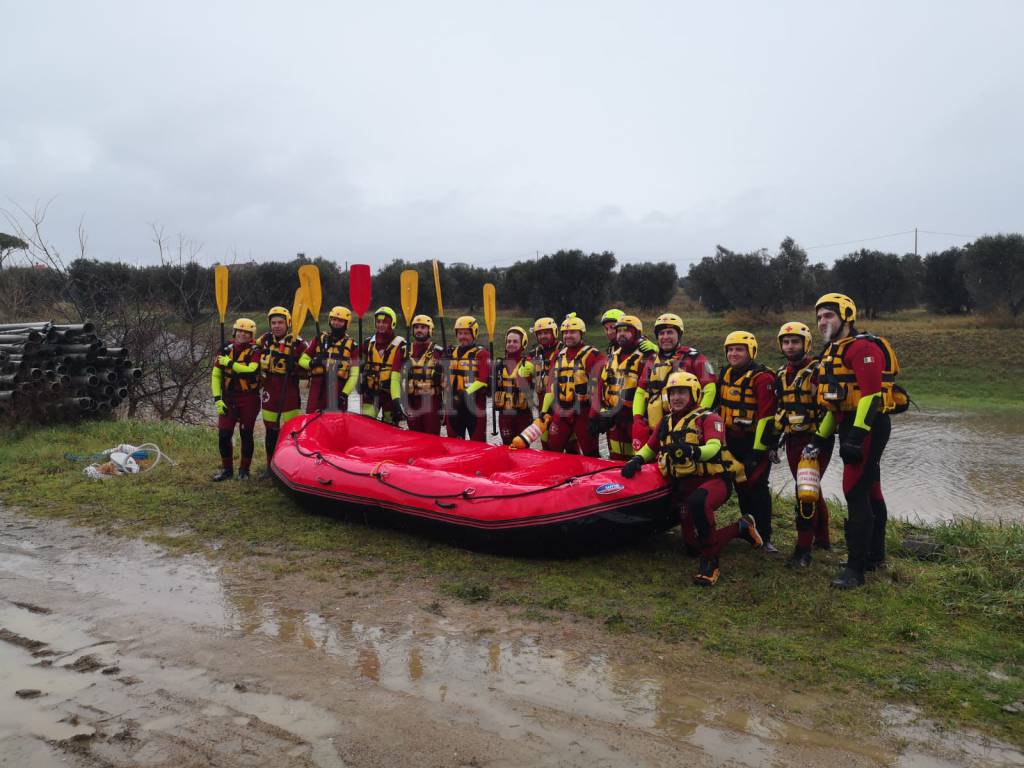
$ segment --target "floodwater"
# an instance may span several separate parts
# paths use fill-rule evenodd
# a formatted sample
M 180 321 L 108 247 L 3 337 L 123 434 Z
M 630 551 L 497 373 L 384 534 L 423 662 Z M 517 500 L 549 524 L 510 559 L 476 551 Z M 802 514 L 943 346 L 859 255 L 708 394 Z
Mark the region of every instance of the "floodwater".
M 892 417 L 892 434 L 882 459 L 882 485 L 890 516 L 913 521 L 935 522 L 960 517 L 1024 523 L 1024 409 L 994 413 L 911 411 Z M 822 480 L 826 496 L 842 498 L 842 465 L 837 446 L 830 467 Z M 793 480 L 786 464 L 773 467 L 771 484 L 774 490 L 790 496 L 794 495 Z
M 743 672 L 715 670 L 694 650 L 680 646 L 626 647 L 604 634 L 573 625 L 554 627 L 512 621 L 501 609 L 432 604 L 432 590 L 399 594 L 391 587 L 284 583 L 264 570 L 216 566 L 199 557 L 171 558 L 141 542 L 119 542 L 57 522 L 26 521 L 0 508 L 0 763 L 43 765 L 261 765 L 288 766 L 397 765 L 562 765 L 603 766 L 670 765 L 806 766 L 826 764 L 920 768 L 947 766 L 1024 766 L 1024 753 L 972 733 L 941 731 L 910 708 L 884 707 L 845 713 L 852 704 L 822 691 L 801 691 Z M 814 719 L 825 712 L 858 719 L 858 738 Z

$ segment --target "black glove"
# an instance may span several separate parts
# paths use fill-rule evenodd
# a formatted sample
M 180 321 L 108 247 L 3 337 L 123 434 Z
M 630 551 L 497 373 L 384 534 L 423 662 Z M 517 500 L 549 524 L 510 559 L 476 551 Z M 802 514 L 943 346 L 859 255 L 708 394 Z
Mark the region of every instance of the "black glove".
M 394 401 L 392 408 L 392 419 L 395 426 L 399 425 L 401 421 L 408 420 L 400 401 Z
M 845 464 L 853 464 L 860 463 L 864 459 L 863 448 L 863 441 L 868 431 L 858 427 L 853 427 L 846 436 L 841 439 L 840 444 L 840 456 Z
M 766 456 L 766 451 L 755 450 L 749 454 L 743 463 L 745 471 L 748 477 L 753 474 Z
M 627 463 L 623 465 L 620 471 L 623 477 L 628 478 L 632 478 L 640 469 L 643 466 L 644 460 L 638 456 L 633 456 Z
M 615 414 L 609 411 L 602 410 L 599 414 L 600 424 L 602 433 L 610 430 L 615 424 L 616 419 Z
M 601 417 L 596 415 L 587 421 L 587 429 L 590 436 L 597 438 L 603 430 L 602 431 Z

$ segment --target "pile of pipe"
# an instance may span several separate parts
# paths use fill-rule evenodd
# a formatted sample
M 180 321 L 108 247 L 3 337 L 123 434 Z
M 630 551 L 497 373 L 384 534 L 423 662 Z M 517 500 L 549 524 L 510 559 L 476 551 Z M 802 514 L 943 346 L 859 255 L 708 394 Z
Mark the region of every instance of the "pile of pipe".
M 143 372 L 129 360 L 125 349 L 105 346 L 92 323 L 63 325 L 46 322 L 27 322 L 0 325 L 0 417 L 44 423 L 51 423 L 109 414 L 128 397 L 130 388 Z

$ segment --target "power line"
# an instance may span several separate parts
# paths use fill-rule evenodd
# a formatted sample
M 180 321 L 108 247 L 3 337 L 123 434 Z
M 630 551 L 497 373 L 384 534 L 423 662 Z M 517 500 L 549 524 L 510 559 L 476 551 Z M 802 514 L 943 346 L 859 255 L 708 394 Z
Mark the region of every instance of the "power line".
M 911 234 L 915 231 L 912 229 L 906 231 L 871 237 L 833 243 L 823 244 L 805 247 L 804 250 L 809 250 L 847 245 L 884 239 Z
M 969 235 L 954 233 L 941 232 L 925 230 L 918 230 L 922 233 L 936 235 L 955 237 L 965 239 L 976 239 L 977 236 L 973 235 Z

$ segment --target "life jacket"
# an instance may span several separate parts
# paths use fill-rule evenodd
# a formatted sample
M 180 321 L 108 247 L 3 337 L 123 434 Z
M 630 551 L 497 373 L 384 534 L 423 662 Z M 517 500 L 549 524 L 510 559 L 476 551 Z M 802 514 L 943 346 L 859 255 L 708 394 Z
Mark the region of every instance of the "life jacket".
M 638 382 L 642 368 L 647 358 L 646 354 L 637 349 L 624 356 L 621 350 L 617 348 L 616 353 L 612 355 L 601 373 L 602 387 L 602 407 L 607 408 L 614 408 L 620 405 L 624 408 L 630 408 L 634 399 Z
M 327 362 L 338 361 L 337 378 L 341 381 L 347 381 L 352 365 L 352 353 L 355 347 L 355 340 L 347 334 L 335 339 L 330 333 L 322 333 L 318 339 L 317 346 L 317 356 L 324 356 Z M 323 375 L 326 370 L 327 364 L 312 365 L 309 372 L 311 376 Z
M 483 349 L 480 345 L 475 344 L 468 347 L 455 347 L 451 352 L 449 369 L 446 379 L 445 386 L 453 393 L 463 392 L 471 384 L 477 380 L 476 369 L 476 358 Z
M 254 343 L 245 345 L 239 352 L 235 344 L 230 345 L 228 353 L 233 362 L 227 366 L 221 366 L 222 384 L 222 392 L 228 392 L 234 390 L 245 393 L 259 388 L 259 370 L 248 373 L 236 373 L 233 369 L 233 363 L 246 364 L 251 364 L 253 355 L 260 351 L 260 346 Z
M 573 359 L 569 360 L 568 356 L 569 348 L 562 348 L 559 352 L 554 364 L 553 373 L 556 385 L 556 397 L 560 406 L 565 409 L 580 408 L 588 404 L 590 396 L 590 388 L 589 377 L 586 364 L 593 355 L 597 355 L 598 351 L 593 347 L 586 344 L 578 348 Z
M 527 358 L 534 368 L 532 379 L 533 387 L 538 397 L 542 401 L 550 386 L 550 373 L 561 349 L 561 344 L 557 342 L 548 350 L 539 345 L 535 346 Z
M 681 416 L 670 414 L 662 421 L 658 431 L 659 441 L 658 467 L 665 478 L 682 478 L 692 476 L 710 476 L 728 474 L 736 481 L 743 482 L 746 478 L 743 465 L 725 447 L 709 461 L 696 461 L 692 459 L 675 458 L 675 450 L 680 444 L 703 445 L 703 433 L 698 422 L 704 417 L 712 415 L 712 411 L 698 407 Z
M 681 346 L 676 348 L 670 356 L 665 359 L 659 352 L 652 358 L 650 370 L 645 388 L 650 397 L 650 401 L 658 400 L 665 383 L 669 375 L 682 369 L 684 357 L 688 357 L 694 359 L 702 354 L 696 348 Z
M 383 349 L 379 349 L 375 342 L 375 336 L 370 336 L 364 343 L 365 347 L 360 370 L 363 381 L 361 390 L 363 394 L 370 395 L 379 391 L 390 394 L 390 380 L 393 370 L 396 357 L 400 354 L 406 343 L 402 337 L 395 335 Z
M 757 402 L 753 382 L 757 375 L 764 372 L 774 375 L 762 364 L 754 363 L 741 374 L 737 374 L 731 366 L 722 367 L 718 377 L 717 394 L 717 406 L 726 428 L 739 432 L 754 431 L 757 423 Z
M 261 353 L 260 366 L 261 378 L 265 379 L 273 375 L 286 375 L 288 367 L 287 363 L 288 359 L 294 357 L 296 345 L 302 342 L 301 338 L 288 334 L 279 340 L 275 339 L 272 333 L 268 332 L 259 338 L 259 343 Z
M 788 366 L 784 365 L 778 369 L 775 387 L 778 405 L 776 421 L 785 434 L 807 432 L 816 428 L 822 415 L 817 399 L 817 384 L 812 380 L 819 364 L 816 359 L 812 359 L 793 374 L 791 380 L 787 380 Z
M 427 343 L 423 354 L 417 357 L 413 352 L 413 346 L 409 346 L 407 351 L 408 355 L 406 362 L 406 391 L 409 395 L 424 396 L 436 395 L 440 393 L 441 368 L 439 362 L 439 358 L 443 348 L 431 343 Z
M 843 358 L 848 346 L 858 339 L 865 339 L 875 343 L 883 357 L 883 366 L 881 388 L 882 413 L 901 413 L 909 407 L 909 397 L 904 389 L 895 384 L 895 380 L 900 371 L 900 366 L 894 350 L 886 338 L 866 333 L 861 333 L 829 344 L 822 356 L 818 368 L 817 403 L 836 412 L 856 411 L 861 395 L 854 371 L 846 365 Z
M 517 359 L 510 373 L 504 359 L 500 360 L 497 365 L 495 378 L 496 386 L 493 395 L 493 407 L 500 410 L 527 410 L 529 406 L 525 392 L 518 386 L 516 373 L 521 361 Z

